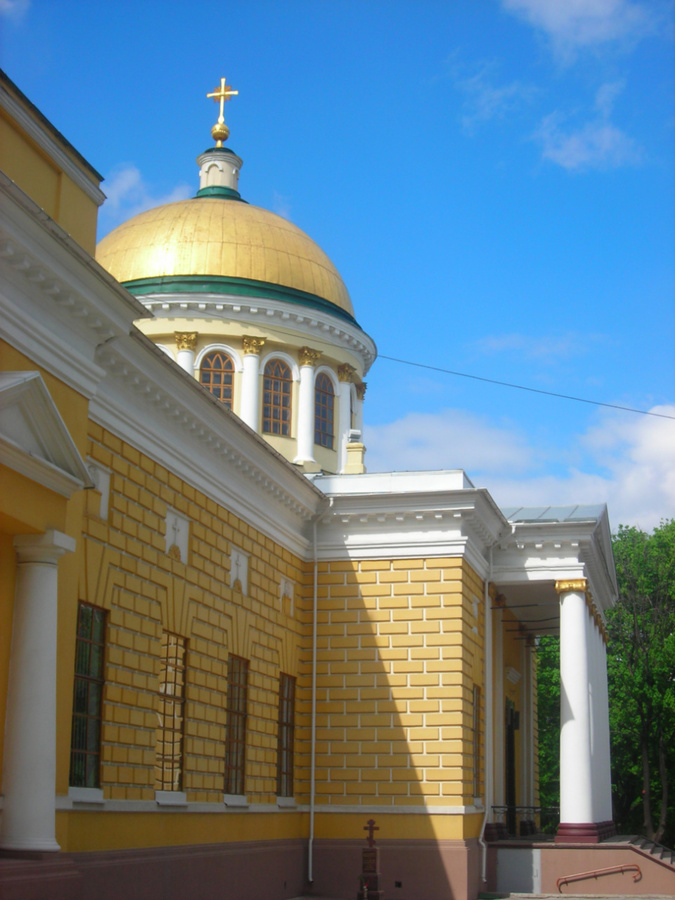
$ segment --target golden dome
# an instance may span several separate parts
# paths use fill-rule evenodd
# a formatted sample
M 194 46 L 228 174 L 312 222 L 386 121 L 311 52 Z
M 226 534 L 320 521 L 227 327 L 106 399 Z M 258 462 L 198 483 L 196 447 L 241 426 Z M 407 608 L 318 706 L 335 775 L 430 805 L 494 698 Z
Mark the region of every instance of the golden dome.
M 259 292 L 280 287 L 297 302 L 323 306 L 330 304 L 353 320 L 353 309 L 348 291 L 337 270 L 323 251 L 301 230 L 285 219 L 273 213 L 238 200 L 214 196 L 204 196 L 162 206 L 140 214 L 115 229 L 98 244 L 96 258 L 100 264 L 135 293 L 133 282 L 145 284 L 143 292 L 152 292 L 152 283 L 161 278 L 164 293 L 173 282 L 176 293 L 181 291 L 181 282 L 199 282 L 202 290 L 227 293 L 230 286 Z

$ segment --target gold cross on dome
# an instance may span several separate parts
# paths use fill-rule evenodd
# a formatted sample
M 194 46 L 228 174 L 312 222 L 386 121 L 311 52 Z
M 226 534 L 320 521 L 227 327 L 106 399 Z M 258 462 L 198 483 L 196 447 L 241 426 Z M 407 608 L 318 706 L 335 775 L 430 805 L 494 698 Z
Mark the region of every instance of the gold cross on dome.
M 212 93 L 207 94 L 207 98 L 213 98 L 215 102 L 219 102 L 220 104 L 219 122 L 224 122 L 224 103 L 230 100 L 232 96 L 238 95 L 238 91 L 232 90 L 231 86 L 226 84 L 226 80 L 224 77 L 220 79 L 220 87 L 216 87 Z

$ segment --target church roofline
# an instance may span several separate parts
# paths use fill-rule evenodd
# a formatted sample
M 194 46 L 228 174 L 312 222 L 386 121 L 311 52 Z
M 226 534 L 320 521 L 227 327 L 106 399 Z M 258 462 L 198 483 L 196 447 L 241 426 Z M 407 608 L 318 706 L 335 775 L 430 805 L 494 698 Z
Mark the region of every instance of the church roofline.
M 20 126 L 31 139 L 58 164 L 74 182 L 100 207 L 106 196 L 99 186 L 104 178 L 23 93 L 1 68 L 0 70 L 0 105 Z

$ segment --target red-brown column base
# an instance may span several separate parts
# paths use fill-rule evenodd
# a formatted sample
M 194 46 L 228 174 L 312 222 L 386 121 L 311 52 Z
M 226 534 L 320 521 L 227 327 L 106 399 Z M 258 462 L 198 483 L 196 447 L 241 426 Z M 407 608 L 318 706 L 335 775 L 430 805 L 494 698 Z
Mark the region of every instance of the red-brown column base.
M 614 835 L 615 831 L 614 823 L 611 821 L 596 823 L 560 823 L 555 838 L 555 843 L 597 843 Z

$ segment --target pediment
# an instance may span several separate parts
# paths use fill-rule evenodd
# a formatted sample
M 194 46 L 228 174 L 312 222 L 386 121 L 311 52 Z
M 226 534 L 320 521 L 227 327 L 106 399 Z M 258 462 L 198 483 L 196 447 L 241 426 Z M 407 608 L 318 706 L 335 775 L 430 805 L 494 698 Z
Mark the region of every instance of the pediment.
M 39 372 L 0 372 L 0 458 L 3 464 L 65 497 L 91 484 L 85 464 Z

